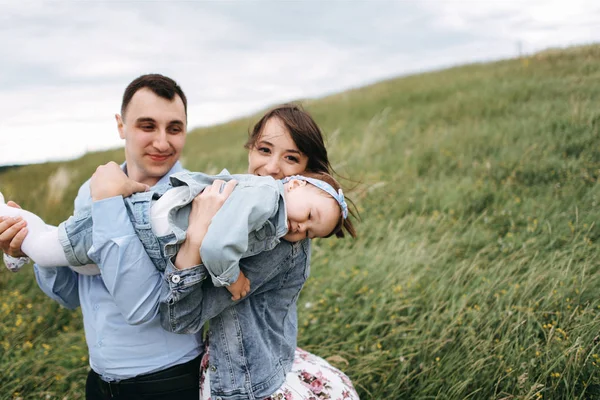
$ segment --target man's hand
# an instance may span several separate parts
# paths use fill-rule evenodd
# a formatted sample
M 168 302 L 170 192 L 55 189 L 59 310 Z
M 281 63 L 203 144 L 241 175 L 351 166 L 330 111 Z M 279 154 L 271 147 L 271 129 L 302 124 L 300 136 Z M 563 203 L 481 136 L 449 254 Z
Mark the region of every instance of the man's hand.
M 22 244 L 27 234 L 26 222 L 20 217 L 15 218 L 13 217 L 0 217 L 0 249 L 5 253 L 13 257 L 25 257 L 26 255 L 21 250 Z M 7 205 L 16 208 L 21 208 L 19 205 L 12 201 L 8 201 Z
M 236 282 L 228 286 L 227 287 L 228 291 L 232 294 L 232 300 L 236 301 L 244 297 L 249 293 L 250 289 L 250 282 L 241 271 Z
M 110 162 L 98 167 L 92 177 L 90 183 L 91 198 L 95 201 L 121 195 L 127 197 L 134 193 L 146 191 L 149 189 L 148 185 L 137 182 L 129 178 L 121 169 L 119 165 L 114 162 Z

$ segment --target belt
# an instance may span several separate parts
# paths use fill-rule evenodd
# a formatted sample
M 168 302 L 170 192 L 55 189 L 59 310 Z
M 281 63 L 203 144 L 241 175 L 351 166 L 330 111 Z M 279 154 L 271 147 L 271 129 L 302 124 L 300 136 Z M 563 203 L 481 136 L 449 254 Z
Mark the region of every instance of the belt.
M 98 382 L 101 391 L 106 395 L 113 397 L 121 395 L 146 394 L 150 394 L 165 393 L 188 389 L 199 388 L 199 369 L 201 357 L 198 357 L 186 363 L 181 364 L 153 373 L 137 376 L 136 377 L 114 382 L 107 382 L 101 379 L 99 375 L 93 370 L 90 372 Z

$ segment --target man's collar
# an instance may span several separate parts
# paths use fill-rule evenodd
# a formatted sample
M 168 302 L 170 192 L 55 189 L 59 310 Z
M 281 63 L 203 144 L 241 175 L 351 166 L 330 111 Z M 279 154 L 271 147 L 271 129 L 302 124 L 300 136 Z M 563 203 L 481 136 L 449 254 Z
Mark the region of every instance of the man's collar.
M 160 179 L 159 180 L 154 186 L 162 184 L 166 184 L 169 183 L 169 176 L 175 173 L 180 172 L 185 170 L 179 161 L 177 161 L 169 171 Z M 127 170 L 127 165 L 124 161 L 121 165 L 121 169 L 123 170 L 126 175 L 128 175 Z
M 169 172 L 162 177 L 161 178 L 156 184 L 156 185 L 163 184 L 168 184 L 169 182 L 169 177 L 173 174 L 177 173 L 185 170 L 179 161 L 177 161 L 169 171 Z

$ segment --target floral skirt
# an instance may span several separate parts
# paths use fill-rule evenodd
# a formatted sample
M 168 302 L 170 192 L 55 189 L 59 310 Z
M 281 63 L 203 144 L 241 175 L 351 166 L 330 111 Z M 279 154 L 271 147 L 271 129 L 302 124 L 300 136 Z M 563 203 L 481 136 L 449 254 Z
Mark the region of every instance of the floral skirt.
M 264 400 L 343 400 L 347 399 L 358 400 L 359 398 L 349 378 L 342 372 L 318 356 L 297 348 L 292 369 L 286 376 L 286 380 L 278 390 Z M 208 365 L 208 348 L 203 357 L 201 364 L 200 387 L 200 400 L 211 400 L 210 391 L 210 383 Z

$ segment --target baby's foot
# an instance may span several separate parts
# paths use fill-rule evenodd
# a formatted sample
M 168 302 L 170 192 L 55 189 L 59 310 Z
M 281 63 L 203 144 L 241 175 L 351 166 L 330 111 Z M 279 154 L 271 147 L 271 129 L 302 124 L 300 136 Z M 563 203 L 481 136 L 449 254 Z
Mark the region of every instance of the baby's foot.
M 25 257 L 21 258 L 17 258 L 11 257 L 5 254 L 4 258 L 4 262 L 7 269 L 12 272 L 17 272 L 23 268 L 26 264 L 30 262 L 29 258 Z

